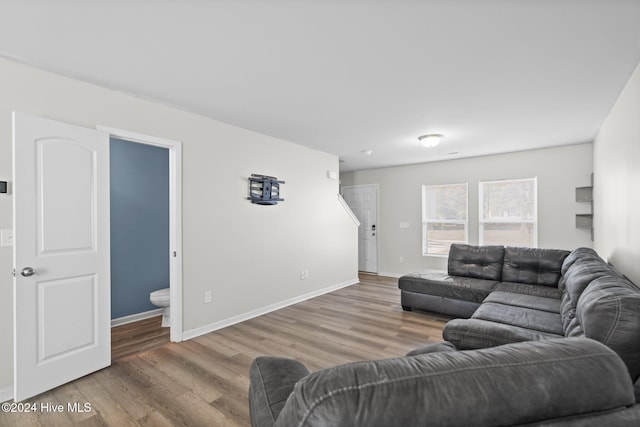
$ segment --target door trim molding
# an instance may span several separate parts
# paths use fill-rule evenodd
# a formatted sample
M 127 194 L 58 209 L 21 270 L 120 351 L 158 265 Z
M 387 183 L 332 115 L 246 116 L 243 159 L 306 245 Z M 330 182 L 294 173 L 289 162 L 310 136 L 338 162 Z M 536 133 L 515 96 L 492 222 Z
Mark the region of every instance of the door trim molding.
M 362 184 L 354 185 L 342 186 L 340 192 L 342 197 L 344 189 L 359 189 L 371 187 L 375 188 L 376 196 L 376 221 L 378 225 L 381 223 L 380 212 L 380 192 L 378 183 L 371 184 Z M 375 274 L 380 274 L 380 259 L 381 247 L 382 243 L 380 237 L 376 241 L 376 270 Z M 375 235 L 379 236 L 379 232 Z M 359 259 L 359 253 L 358 256 Z
M 178 141 L 139 133 L 105 126 L 97 125 L 97 129 L 107 133 L 112 137 L 142 144 L 165 148 L 169 150 L 169 176 L 170 184 L 169 188 L 170 212 L 170 290 L 170 340 L 175 343 L 183 340 L 182 314 L 183 310 L 182 293 L 182 209 L 182 143 Z

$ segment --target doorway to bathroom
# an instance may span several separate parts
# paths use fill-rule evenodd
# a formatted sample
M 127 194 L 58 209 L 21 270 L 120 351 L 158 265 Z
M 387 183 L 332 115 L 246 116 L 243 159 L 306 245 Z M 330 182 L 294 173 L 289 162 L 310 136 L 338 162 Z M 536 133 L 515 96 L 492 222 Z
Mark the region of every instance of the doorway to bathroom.
M 169 268 L 170 261 L 169 234 L 169 152 L 167 148 L 137 143 L 112 137 L 109 142 L 110 148 L 110 208 L 111 280 L 112 359 L 116 359 L 122 355 L 157 346 L 169 341 L 169 321 L 161 322 L 161 316 L 170 319 L 164 308 L 164 302 L 169 302 L 170 277 Z M 150 295 L 165 293 L 162 306 L 150 300 Z
M 111 290 L 112 348 L 112 358 L 148 349 L 172 341 L 182 341 L 181 308 L 181 285 L 180 168 L 181 146 L 179 142 L 116 129 L 98 127 L 110 135 Z M 168 309 L 150 301 L 150 294 L 159 290 L 168 290 L 170 305 Z M 160 318 L 169 312 L 169 327 L 160 327 Z

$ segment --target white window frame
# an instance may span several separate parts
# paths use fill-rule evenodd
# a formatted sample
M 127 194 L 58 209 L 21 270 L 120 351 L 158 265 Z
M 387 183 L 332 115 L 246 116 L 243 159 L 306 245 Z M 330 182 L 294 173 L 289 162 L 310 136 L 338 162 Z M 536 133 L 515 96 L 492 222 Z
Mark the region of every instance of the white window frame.
M 422 233 L 422 256 L 439 257 L 448 257 L 448 252 L 444 254 L 428 253 L 428 249 L 427 228 L 429 223 L 435 223 L 464 224 L 465 235 L 464 239 L 464 243 L 469 243 L 469 189 L 468 182 L 461 183 L 456 183 L 432 185 L 422 185 L 422 225 L 421 229 Z M 426 189 L 441 187 L 445 187 L 458 186 L 465 185 L 466 201 L 466 220 L 432 219 L 426 219 Z
M 522 223 L 533 224 L 533 235 L 532 248 L 538 248 L 538 193 L 537 176 L 529 178 L 510 179 L 487 181 L 480 181 L 478 185 L 478 201 L 479 205 L 478 224 L 478 234 L 479 232 L 478 240 L 480 245 L 484 245 L 484 223 Z M 483 185 L 486 184 L 498 183 L 517 182 L 523 182 L 526 181 L 533 181 L 534 204 L 533 211 L 533 219 L 505 219 L 501 220 L 499 219 L 484 220 L 484 198 Z

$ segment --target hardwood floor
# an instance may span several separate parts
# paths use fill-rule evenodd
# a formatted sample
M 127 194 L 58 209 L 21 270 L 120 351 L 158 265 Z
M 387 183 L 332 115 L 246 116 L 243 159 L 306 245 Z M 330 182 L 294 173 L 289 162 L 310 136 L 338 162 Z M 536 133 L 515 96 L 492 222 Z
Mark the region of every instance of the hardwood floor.
M 301 361 L 312 371 L 354 361 L 401 356 L 410 350 L 426 343 L 441 341 L 441 330 L 449 317 L 423 312 L 402 312 L 396 279 L 361 274 L 360 283 L 181 343 L 152 344 L 157 347 L 134 353 L 124 349 L 113 361 L 112 366 L 38 396 L 27 402 L 36 405 L 38 412 L 17 414 L 0 412 L 0 426 L 190 426 L 249 426 L 248 391 L 248 370 L 253 358 L 262 355 L 290 357 Z M 65 406 L 62 413 L 41 412 L 40 408 L 49 404 Z M 87 412 L 70 412 L 67 405 L 79 404 L 82 409 L 85 403 L 89 405 Z M 119 335 L 127 335 L 124 328 Z
M 124 356 L 148 350 L 154 349 L 163 345 L 170 341 L 170 329 L 161 327 L 162 319 L 162 315 L 123 325 L 114 327 L 111 330 L 112 361 L 118 359 Z

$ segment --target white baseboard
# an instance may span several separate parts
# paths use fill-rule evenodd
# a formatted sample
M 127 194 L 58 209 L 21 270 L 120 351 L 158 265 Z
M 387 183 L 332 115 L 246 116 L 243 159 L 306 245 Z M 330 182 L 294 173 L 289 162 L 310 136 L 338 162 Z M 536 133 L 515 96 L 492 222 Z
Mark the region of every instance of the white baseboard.
M 12 385 L 11 385 L 0 389 L 0 402 L 5 402 L 13 399 L 14 395 L 14 390 Z
M 245 313 L 200 327 L 183 332 L 183 341 L 236 324 L 288 306 L 343 288 L 357 283 L 360 281 L 356 278 L 351 280 L 347 281 L 303 295 L 283 301 Z
M 118 318 L 111 320 L 111 327 L 118 326 L 146 319 L 157 316 L 162 315 L 164 310 L 162 307 L 158 309 L 150 310 L 145 312 L 139 313 Z

